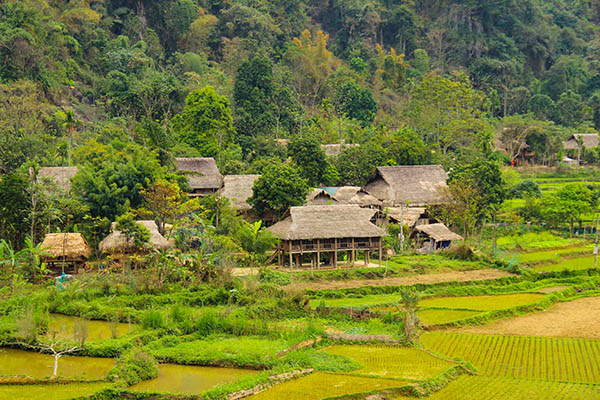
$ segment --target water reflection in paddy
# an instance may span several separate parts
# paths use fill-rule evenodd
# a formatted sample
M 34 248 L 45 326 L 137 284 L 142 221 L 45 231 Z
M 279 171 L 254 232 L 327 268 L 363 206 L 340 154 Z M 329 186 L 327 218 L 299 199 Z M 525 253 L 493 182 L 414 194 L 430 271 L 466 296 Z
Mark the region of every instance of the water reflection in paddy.
M 28 376 L 36 378 L 46 378 L 52 375 L 54 362 L 54 358 L 50 355 L 20 350 L 6 349 L 0 348 L 0 376 Z M 86 357 L 64 356 L 59 359 L 58 366 L 58 375 L 65 378 L 69 378 L 82 377 L 86 379 L 93 380 L 103 379 L 108 372 L 114 365 L 114 359 L 106 358 Z
M 49 319 L 48 336 L 58 338 L 56 339 L 74 340 L 75 332 L 75 328 L 77 324 L 83 324 L 87 326 L 87 340 L 91 341 L 109 339 L 122 336 L 132 331 L 138 327 L 137 325 L 124 323 L 95 320 L 87 320 L 82 318 L 57 314 L 51 314 Z
M 219 385 L 234 382 L 244 377 L 257 374 L 261 371 L 230 368 L 222 368 L 178 365 L 172 364 L 161 364 L 159 367 L 159 376 L 155 379 L 150 380 L 139 383 L 129 388 L 128 390 L 140 392 L 165 392 L 181 394 L 198 394 Z

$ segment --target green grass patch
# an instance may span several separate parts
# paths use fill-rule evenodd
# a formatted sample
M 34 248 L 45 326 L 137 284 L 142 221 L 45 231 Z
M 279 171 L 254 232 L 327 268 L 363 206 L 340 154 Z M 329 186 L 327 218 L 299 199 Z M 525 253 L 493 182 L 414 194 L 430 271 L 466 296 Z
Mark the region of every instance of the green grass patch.
M 500 310 L 530 304 L 542 299 L 545 295 L 534 293 L 517 293 L 515 294 L 489 295 L 481 296 L 442 297 L 422 299 L 419 303 L 419 308 L 431 308 L 436 307 L 440 308 L 461 309 L 485 311 Z
M 337 345 L 321 350 L 328 353 L 351 358 L 355 360 L 362 365 L 362 368 L 351 372 L 354 374 L 362 374 L 372 376 L 390 378 L 414 380 L 422 380 L 430 378 L 443 372 L 456 365 L 456 364 L 435 357 L 419 349 L 399 346 L 381 345 Z
M 182 342 L 178 340 L 176 344 L 169 346 L 168 339 L 148 345 L 148 351 L 160 361 L 189 365 L 202 365 L 229 366 L 255 368 L 266 367 L 274 365 L 274 355 L 290 346 L 287 340 L 248 336 L 242 337 L 233 337 L 217 336 L 205 339 Z
M 502 236 L 497 239 L 497 245 L 499 250 L 528 249 L 544 249 L 571 246 L 584 243 L 583 239 L 569 238 L 565 238 L 555 235 L 550 232 L 545 231 L 543 232 L 530 232 L 515 236 Z
M 564 258 L 587 253 L 592 253 L 593 249 L 593 244 L 588 245 L 549 250 L 529 252 L 523 253 L 518 256 L 519 262 L 522 264 L 533 264 L 545 262 L 552 262 L 557 263 L 563 260 Z

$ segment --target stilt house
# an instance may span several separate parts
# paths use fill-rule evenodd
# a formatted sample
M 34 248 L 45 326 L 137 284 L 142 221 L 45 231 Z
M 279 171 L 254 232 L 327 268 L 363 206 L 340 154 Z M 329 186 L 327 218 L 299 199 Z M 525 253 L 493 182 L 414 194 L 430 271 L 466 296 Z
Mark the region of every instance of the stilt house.
M 302 265 L 302 260 L 305 255 L 310 256 L 312 266 L 320 267 L 321 254 L 325 254 L 330 265 L 338 267 L 339 253 L 346 253 L 348 263 L 354 263 L 360 250 L 364 253 L 364 261 L 368 264 L 371 252 L 377 252 L 381 263 L 384 231 L 371 222 L 376 210 L 360 207 L 356 205 L 311 205 L 313 206 L 292 207 L 288 217 L 268 228 L 280 241 L 277 251 L 279 265 L 283 266 L 287 262 L 292 267 Z
M 90 256 L 92 252 L 91 248 L 81 233 L 52 233 L 46 235 L 40 247 L 49 255 L 41 257 L 41 261 L 46 263 L 47 267 L 54 272 L 78 273 L 80 268 L 84 266 L 86 261 Z
M 453 232 L 442 223 L 436 223 L 434 224 L 420 225 L 415 227 L 413 234 L 418 248 L 421 248 L 421 251 L 428 252 L 435 250 L 442 250 L 450 247 L 453 241 L 459 241 L 463 240 L 463 237 Z

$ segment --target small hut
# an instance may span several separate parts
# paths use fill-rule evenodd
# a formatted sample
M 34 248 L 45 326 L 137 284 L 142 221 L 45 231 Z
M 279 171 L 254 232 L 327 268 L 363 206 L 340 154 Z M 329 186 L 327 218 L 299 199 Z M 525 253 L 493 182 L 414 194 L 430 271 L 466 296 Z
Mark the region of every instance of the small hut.
M 220 191 L 220 194 L 224 197 L 228 198 L 232 207 L 242 213 L 247 213 L 251 211 L 251 206 L 247 201 L 253 194 L 253 186 L 255 182 L 262 175 L 226 175 L 223 179 L 223 186 Z
M 565 150 L 580 150 L 581 147 L 586 147 L 584 148 L 590 149 L 598 146 L 600 141 L 598 134 L 592 133 L 588 134 L 572 134 L 567 140 L 563 142 L 563 146 Z
M 319 147 L 325 152 L 326 156 L 331 157 L 335 156 L 340 155 L 345 148 L 355 147 L 359 147 L 361 145 L 357 144 L 352 144 L 341 143 L 337 144 L 323 144 Z
M 116 224 L 114 221 L 111 226 L 111 233 L 99 243 L 99 250 L 103 253 L 107 254 L 120 255 L 135 253 L 139 252 L 139 249 L 134 246 L 133 239 L 127 240 L 125 235 L 116 229 Z M 149 242 L 152 248 L 159 250 L 163 250 L 171 248 L 173 244 L 160 234 L 157 226 L 155 222 L 151 220 L 141 220 L 136 222 L 146 227 L 150 233 L 150 237 Z
M 435 250 L 442 250 L 450 247 L 452 242 L 464 240 L 463 237 L 453 232 L 442 223 L 436 223 L 430 224 L 416 226 L 413 232 L 413 237 L 415 238 L 418 249 L 419 248 L 424 252 L 429 252 Z
M 411 229 L 417 226 L 437 223 L 438 221 L 434 218 L 430 216 L 426 208 L 422 207 L 391 207 L 384 209 L 384 213 L 389 221 L 393 223 L 401 223 Z
M 330 192 L 322 188 L 318 188 L 311 191 L 307 196 L 306 200 L 306 204 L 311 205 L 325 205 L 338 204 L 337 200 L 334 197 Z
M 71 187 L 71 182 L 72 178 L 76 175 L 78 171 L 78 167 L 41 167 L 38 172 L 37 177 L 38 181 L 43 180 L 49 180 L 56 184 L 56 186 L 65 192 L 69 191 Z
M 46 235 L 40 247 L 49 255 L 42 257 L 42 262 L 45 262 L 48 268 L 55 272 L 61 271 L 67 273 L 78 273 L 79 268 L 83 266 L 86 260 L 90 257 L 92 250 L 81 233 L 52 233 Z
M 435 205 L 443 202 L 442 194 L 438 191 L 445 187 L 448 176 L 441 165 L 414 165 L 410 166 L 400 166 L 378 167 L 375 173 L 364 187 L 363 190 L 381 201 L 384 207 L 396 207 L 409 205 L 416 206 Z
M 191 197 L 196 197 L 204 195 L 208 195 L 216 192 L 222 187 L 223 178 L 219 171 L 214 158 L 210 157 L 197 157 L 195 158 L 176 158 L 176 162 L 177 170 L 182 173 L 188 180 L 188 182 L 193 191 L 190 194 Z
M 296 266 L 301 266 L 303 255 L 307 254 L 311 256 L 311 262 L 313 266 L 320 267 L 320 254 L 326 254 L 329 258 L 329 264 L 338 267 L 338 252 L 347 252 L 348 262 L 352 263 L 356 260 L 358 251 L 363 251 L 365 264 L 369 262 L 371 252 L 378 252 L 380 263 L 382 255 L 382 239 L 386 232 L 371 222 L 375 211 L 367 208 L 362 208 L 357 205 L 313 205 L 300 207 L 292 207 L 288 217 L 268 228 L 280 241 L 278 248 L 279 265 L 283 266 L 287 258 L 291 267 L 294 263 L 294 257 Z

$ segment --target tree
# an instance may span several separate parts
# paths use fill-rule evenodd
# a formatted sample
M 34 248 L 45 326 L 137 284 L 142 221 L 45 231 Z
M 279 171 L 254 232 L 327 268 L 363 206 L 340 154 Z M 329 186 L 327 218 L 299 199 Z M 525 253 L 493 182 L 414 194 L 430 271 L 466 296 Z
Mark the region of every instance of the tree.
M 373 98 L 371 91 L 350 80 L 346 80 L 336 88 L 334 101 L 336 110 L 340 116 L 345 116 L 351 119 L 355 119 L 364 124 L 370 123 L 374 120 L 377 110 L 377 104 Z
M 488 211 L 490 207 L 498 206 L 503 202 L 506 197 L 507 192 L 500 168 L 495 162 L 483 159 L 479 159 L 467 164 L 458 165 L 449 172 L 448 184 L 454 183 L 472 187 L 479 195 L 479 200 L 477 206 L 481 217 Z
M 422 140 L 415 132 L 408 128 L 403 128 L 392 134 L 391 139 L 387 147 L 387 152 L 388 160 L 392 160 L 397 165 L 421 165 L 429 163 L 431 160 L 431 150 L 424 144 Z
M 526 116 L 510 116 L 502 119 L 497 128 L 497 136 L 511 160 L 514 161 L 525 147 L 527 144 L 527 139 L 529 135 L 540 132 L 543 128 L 543 122 L 533 120 Z
M 285 54 L 285 59 L 293 74 L 296 91 L 300 94 L 302 103 L 308 107 L 314 107 L 323 97 L 327 79 L 339 64 L 339 62 L 327 47 L 328 35 L 321 31 L 318 31 L 314 38 L 309 30 L 304 30 L 299 38 L 294 38 L 292 44 L 287 50 Z
M 441 190 L 441 195 L 445 200 L 440 208 L 441 212 L 441 219 L 452 225 L 460 228 L 464 236 L 468 239 L 470 235 L 473 231 L 482 213 L 478 207 L 482 203 L 481 194 L 475 184 L 470 180 L 458 181 L 449 182 L 448 187 Z
M 269 136 L 275 126 L 275 108 L 273 104 L 274 82 L 271 60 L 263 57 L 257 57 L 244 61 L 238 68 L 235 81 L 233 95 L 235 110 L 235 124 L 238 132 L 247 138 L 237 137 L 243 142 L 241 147 L 250 148 L 249 144 L 260 135 Z
M 409 344 L 413 344 L 418 333 L 419 324 L 419 320 L 416 314 L 420 297 L 414 289 L 402 288 L 400 292 L 401 296 L 401 300 L 400 300 L 404 314 L 404 335 L 406 340 Z
M 262 221 L 258 221 L 251 223 L 242 220 L 235 234 L 236 239 L 244 250 L 248 253 L 248 259 L 251 265 L 260 265 L 266 261 L 266 252 L 274 248 L 278 240 L 268 231 L 262 226 Z
M 30 199 L 28 195 L 28 179 L 23 175 L 13 173 L 3 176 L 0 180 L 0 239 L 4 239 L 11 242 L 13 246 L 18 247 L 21 245 L 27 232 L 30 230 L 27 222 L 30 210 Z
M 145 204 L 145 208 L 137 211 L 138 213 L 145 214 L 149 214 L 157 224 L 159 232 L 163 235 L 167 234 L 165 224 L 173 224 L 185 216 L 193 212 L 199 211 L 201 207 L 197 198 L 195 199 L 187 200 L 187 196 L 183 193 L 177 183 L 170 182 L 163 178 L 158 178 L 155 183 L 148 188 L 141 191 Z
M 235 131 L 229 102 L 227 98 L 216 93 L 212 86 L 207 86 L 202 89 L 190 92 L 186 99 L 186 104 L 182 112 L 174 117 L 172 123 L 179 140 L 192 146 L 198 150 L 202 156 L 217 156 L 232 142 Z
M 335 158 L 335 163 L 340 179 L 340 184 L 344 185 L 363 186 L 371 175 L 373 175 L 377 166 L 381 166 L 386 164 L 387 159 L 386 150 L 379 144 L 374 142 L 370 142 L 361 146 L 347 147 Z
M 589 212 L 596 206 L 597 198 L 585 185 L 574 183 L 566 185 L 556 192 L 544 197 L 541 202 L 541 210 L 542 218 L 552 226 L 557 226 L 566 221 L 570 222 L 570 231 L 572 236 L 574 221 L 580 220 L 582 215 Z
M 144 226 L 137 223 L 133 213 L 128 212 L 116 218 L 116 229 L 122 233 L 126 238 L 127 244 L 132 243 L 135 248 L 139 250 L 143 249 L 148 243 L 151 237 L 149 230 Z
M 293 166 L 281 163 L 273 162 L 264 168 L 262 176 L 255 181 L 253 188 L 253 195 L 247 200 L 259 216 L 263 217 L 270 213 L 278 220 L 282 218 L 285 213 L 290 207 L 303 205 L 309 192 L 309 187 L 306 181 L 300 174 L 298 170 Z
M 328 184 L 324 181 L 329 164 L 324 151 L 320 146 L 318 139 L 315 136 L 308 134 L 299 134 L 292 138 L 288 145 L 288 154 L 295 163 L 303 178 L 305 178 L 309 185 L 313 186 L 317 186 L 321 184 Z

